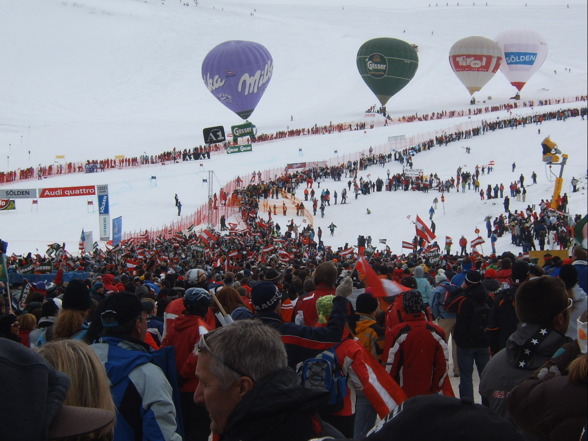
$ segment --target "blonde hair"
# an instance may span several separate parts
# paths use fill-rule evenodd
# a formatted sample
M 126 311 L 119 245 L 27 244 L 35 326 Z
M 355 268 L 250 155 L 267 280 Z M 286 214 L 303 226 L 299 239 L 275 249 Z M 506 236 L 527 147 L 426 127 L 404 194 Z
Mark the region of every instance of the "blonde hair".
M 20 324 L 20 331 L 29 331 L 34 330 L 37 326 L 37 319 L 34 314 L 29 313 L 25 313 L 17 317 L 17 320 Z
M 70 378 L 71 384 L 63 405 L 105 409 L 115 412 L 116 408 L 111 395 L 108 377 L 104 368 L 94 351 L 85 343 L 78 340 L 61 340 L 49 342 L 40 348 L 39 352 L 55 369 L 64 373 Z M 73 438 L 77 441 L 98 440 L 111 440 L 114 435 L 115 420 L 111 424 L 93 433 Z
M 82 311 L 63 309 L 58 314 L 54 327 L 54 339 L 67 339 L 73 336 L 80 331 L 81 331 L 84 324 L 87 313 L 87 311 Z

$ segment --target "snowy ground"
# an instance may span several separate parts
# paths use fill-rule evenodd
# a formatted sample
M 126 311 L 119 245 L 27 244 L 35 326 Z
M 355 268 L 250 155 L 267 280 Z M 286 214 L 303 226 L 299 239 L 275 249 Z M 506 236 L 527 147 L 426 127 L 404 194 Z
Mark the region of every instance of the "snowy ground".
M 450 46 L 464 36 L 481 35 L 491 38 L 510 28 L 533 28 L 543 34 L 550 48 L 547 61 L 522 90 L 522 101 L 587 95 L 587 7 L 585 1 L 494 1 L 445 4 L 416 0 L 404 6 L 382 6 L 379 1 L 331 1 L 314 2 L 202 0 L 184 7 L 177 1 L 99 0 L 4 0 L 0 5 L 0 53 L 5 67 L 0 74 L 0 171 L 58 161 L 76 161 L 160 153 L 174 147 L 182 149 L 202 144 L 203 127 L 239 124 L 239 118 L 215 100 L 204 86 L 199 72 L 204 55 L 217 44 L 234 38 L 264 43 L 274 58 L 274 73 L 266 93 L 250 119 L 262 133 L 329 123 L 363 121 L 365 110 L 377 102 L 356 71 L 355 56 L 360 45 L 368 39 L 383 36 L 399 38 L 419 45 L 419 68 L 412 82 L 388 102 L 391 117 L 469 108 L 469 95 L 450 69 L 447 59 Z M 208 189 L 202 180 L 210 169 L 215 173 L 214 191 L 239 174 L 250 175 L 251 171 L 279 168 L 290 162 L 325 160 L 333 163 L 366 148 L 389 149 L 388 137 L 450 131 L 454 125 L 507 116 L 504 111 L 477 117 L 395 125 L 371 130 L 300 138 L 255 145 L 252 153 L 214 156 L 210 161 L 148 167 L 24 182 L 1 188 L 33 188 L 109 184 L 111 217 L 122 216 L 124 231 L 161 226 L 178 219 L 172 196 L 177 192 L 186 215 L 206 201 Z M 496 163 L 495 173 L 481 178 L 482 187 L 501 182 L 506 186 L 523 172 L 528 183 L 533 170 L 539 175 L 538 185 L 528 187 L 527 201 L 531 204 L 550 197 L 554 186 L 540 157 L 540 141 L 549 134 L 570 157 L 564 176 L 572 213 L 586 213 L 587 123 L 577 118 L 562 122 L 543 123 L 540 135 L 536 126 L 501 131 L 431 150 L 415 157 L 414 166 L 448 179 L 460 165 L 470 170 L 493 159 Z M 393 251 L 399 252 L 401 241 L 412 239 L 414 228 L 407 216 L 427 218 L 434 194 L 384 192 L 351 200 L 347 206 L 331 206 L 315 224 L 325 230 L 325 244 L 336 246 L 354 242 L 359 234 L 387 240 Z M 40 199 L 38 211 L 33 211 L 28 200 L 17 200 L 17 210 L 0 212 L 0 238 L 9 242 L 9 253 L 44 252 L 48 243 L 63 242 L 75 253 L 82 228 L 97 237 L 98 215 L 87 211 L 86 198 Z M 502 204 L 481 200 L 473 192 L 447 195 L 444 214 L 441 205 L 434 217 L 438 236 L 473 238 L 476 225 L 483 230 L 483 217 L 501 213 Z M 476 97 L 490 106 L 506 103 L 515 91 L 500 71 Z M 400 170 L 398 163 L 372 168 L 365 172 L 372 180 Z M 582 178 L 582 191 L 571 195 L 571 177 Z M 340 193 L 343 183 L 321 182 L 321 187 Z M 329 237 L 325 227 L 333 221 L 338 227 L 333 238 Z M 510 249 L 508 237 L 498 242 L 498 250 Z M 527 204 L 512 202 L 511 209 L 523 209 Z M 465 154 L 464 145 L 472 146 L 472 155 Z M 151 186 L 150 177 L 156 175 L 157 187 Z M 291 218 L 275 217 L 282 225 Z M 514 174 L 510 167 L 513 161 L 518 165 Z

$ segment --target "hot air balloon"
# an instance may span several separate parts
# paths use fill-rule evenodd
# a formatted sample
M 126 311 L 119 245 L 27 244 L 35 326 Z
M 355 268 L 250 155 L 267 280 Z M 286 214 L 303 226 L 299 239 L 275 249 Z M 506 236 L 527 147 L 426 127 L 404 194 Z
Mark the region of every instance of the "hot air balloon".
M 503 32 L 495 38 L 502 51 L 503 55 L 503 61 L 501 64 L 501 70 L 509 81 L 520 91 L 531 77 L 542 65 L 547 57 L 548 47 L 542 36 L 534 30 L 510 30 Z
M 273 69 L 273 60 L 268 50 L 261 44 L 254 42 L 233 40 L 221 43 L 208 53 L 202 63 L 202 77 L 207 88 L 219 101 L 243 119 L 247 119 L 252 114 L 271 80 Z
M 384 37 L 369 40 L 360 47 L 356 58 L 357 67 L 362 78 L 384 107 L 390 98 L 408 84 L 415 74 L 418 67 L 418 56 L 414 48 L 407 42 L 397 39 Z
M 470 36 L 462 39 L 456 42 L 451 48 L 449 54 L 449 60 L 451 67 L 460 81 L 463 83 L 471 95 L 480 90 L 494 75 L 498 70 L 500 66 L 502 57 L 502 51 L 497 43 L 487 38 L 479 36 Z

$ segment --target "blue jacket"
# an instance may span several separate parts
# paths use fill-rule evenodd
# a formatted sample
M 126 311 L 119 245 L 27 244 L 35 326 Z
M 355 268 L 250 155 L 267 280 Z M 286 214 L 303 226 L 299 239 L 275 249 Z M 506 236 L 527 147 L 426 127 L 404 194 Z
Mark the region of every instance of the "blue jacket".
M 434 318 L 437 319 L 441 318 L 444 319 L 456 319 L 456 313 L 446 311 L 444 304 L 445 298 L 448 293 L 448 288 L 446 287 L 451 287 L 452 292 L 460 288 L 452 285 L 447 281 L 442 281 L 433 291 L 431 297 L 431 310 Z
M 176 381 L 174 353 L 172 346 L 152 352 L 140 342 L 110 337 L 105 337 L 91 346 L 105 367 L 110 382 L 113 399 L 117 409 L 117 418 L 114 437 L 115 441 L 139 440 L 182 441 L 182 427 L 180 419 L 179 394 Z

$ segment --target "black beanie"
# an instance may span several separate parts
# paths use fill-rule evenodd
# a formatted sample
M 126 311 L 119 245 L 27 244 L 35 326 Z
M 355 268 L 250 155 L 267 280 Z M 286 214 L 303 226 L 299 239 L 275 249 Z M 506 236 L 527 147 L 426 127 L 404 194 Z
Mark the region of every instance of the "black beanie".
M 357 296 L 356 303 L 356 312 L 360 313 L 369 314 L 373 313 L 378 307 L 378 300 L 370 293 L 363 293 Z
M 62 308 L 68 310 L 85 311 L 89 309 L 91 305 L 91 299 L 89 290 L 86 284 L 79 279 L 73 279 L 68 284 L 64 292 L 62 302 Z

